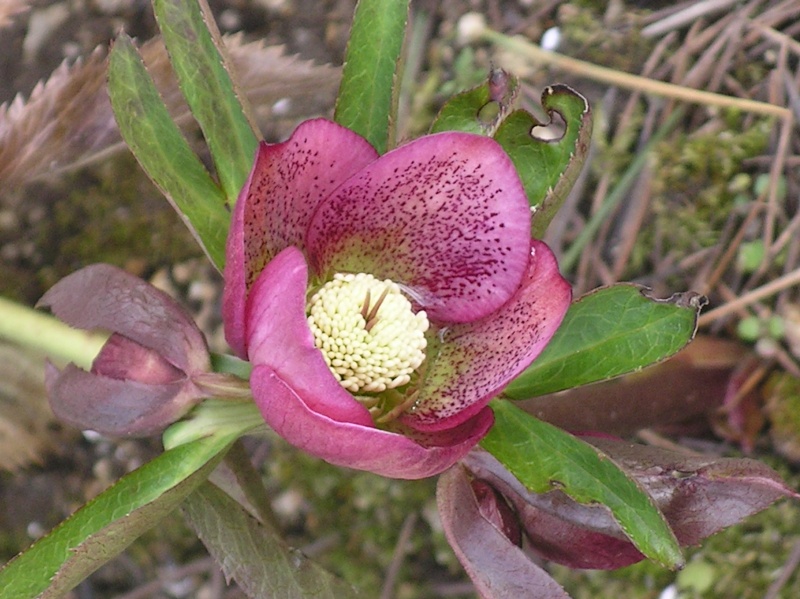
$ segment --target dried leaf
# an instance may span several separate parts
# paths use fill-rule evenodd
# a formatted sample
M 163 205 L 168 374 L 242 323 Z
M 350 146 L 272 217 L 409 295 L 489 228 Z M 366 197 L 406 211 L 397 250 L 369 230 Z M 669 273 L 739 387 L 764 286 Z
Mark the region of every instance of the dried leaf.
M 4 187 L 13 187 L 42 176 L 96 152 L 118 140 L 118 135 L 105 91 L 105 65 L 101 51 L 95 51 L 86 59 L 69 66 L 64 63 L 56 69 L 47 82 L 37 84 L 26 103 L 19 95 L 7 106 L 0 107 L 0 181 Z
M 65 62 L 44 82 L 37 85 L 27 102 L 19 95 L 8 105 L 0 106 L 0 182 L 5 188 L 18 186 L 64 170 L 76 168 L 123 147 L 112 112 L 106 89 L 106 62 L 104 49 L 97 49 L 87 58 L 70 65 Z M 245 94 L 260 116 L 272 117 L 274 104 L 282 99 L 280 116 L 320 114 L 332 104 L 339 77 L 338 69 L 287 56 L 282 47 L 266 46 L 262 42 L 244 43 L 241 34 L 224 39 L 236 74 Z M 141 49 L 144 60 L 174 119 L 180 124 L 190 127 L 194 125 L 171 69 L 166 51 L 159 37 L 144 44 Z
M 12 23 L 14 17 L 26 11 L 30 8 L 29 4 L 30 0 L 0 0 L 0 28 L 4 27 Z

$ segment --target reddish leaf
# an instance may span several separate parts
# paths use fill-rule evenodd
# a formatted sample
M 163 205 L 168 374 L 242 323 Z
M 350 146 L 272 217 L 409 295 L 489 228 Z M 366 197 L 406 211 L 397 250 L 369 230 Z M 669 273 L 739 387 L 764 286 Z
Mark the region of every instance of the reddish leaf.
M 457 465 L 441 475 L 437 487 L 437 502 L 441 519 L 447 539 L 473 582 L 480 595 L 486 599 L 521 597 L 536 597 L 540 599 L 570 599 L 565 591 L 541 568 L 532 562 L 520 548 L 510 542 L 504 533 L 482 515 L 466 471 L 462 466 Z
M 657 448 L 608 439 L 586 438 L 610 457 L 648 491 L 667 519 L 681 545 L 691 545 L 762 510 L 784 496 L 800 499 L 800 495 L 788 487 L 771 468 L 755 460 L 690 456 Z M 547 559 L 575 568 L 614 569 L 637 562 L 644 557 L 632 546 L 604 506 L 577 504 L 560 491 L 538 494 L 530 493 L 493 457 L 483 451 L 473 451 L 463 462 L 478 479 L 485 481 L 504 494 L 516 511 L 535 551 Z

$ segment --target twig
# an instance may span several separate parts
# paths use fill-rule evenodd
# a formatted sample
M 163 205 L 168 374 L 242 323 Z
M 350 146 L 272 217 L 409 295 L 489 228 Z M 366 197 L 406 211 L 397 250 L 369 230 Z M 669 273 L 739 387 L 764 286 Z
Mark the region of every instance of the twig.
M 594 213 L 574 242 L 564 255 L 561 261 L 561 267 L 566 272 L 570 271 L 582 252 L 585 245 L 591 240 L 595 233 L 621 201 L 649 158 L 651 150 L 672 130 L 682 116 L 683 110 L 676 110 L 650 139 L 644 147 L 637 154 L 613 190 L 606 198 L 599 210 Z
M 583 61 L 545 50 L 518 37 L 510 37 L 488 29 L 481 34 L 483 38 L 521 56 L 535 63 L 552 66 L 568 72 L 604 83 L 667 98 L 693 103 L 724 108 L 734 108 L 744 111 L 787 119 L 791 119 L 791 112 L 788 108 L 764 102 L 703 91 L 635 75 Z
M 782 569 L 779 577 L 771 584 L 763 599 L 777 599 L 782 589 L 786 584 L 794 572 L 800 565 L 800 538 L 795 543 L 785 564 Z
M 385 581 L 381 592 L 380 599 L 392 599 L 394 588 L 404 559 L 408 549 L 409 542 L 418 518 L 416 512 L 411 512 L 405 519 L 402 525 L 400 532 L 390 564 L 387 570 Z
M 755 303 L 762 299 L 776 294 L 784 290 L 800 283 L 800 269 L 797 269 L 745 294 L 738 298 L 708 312 L 700 316 L 698 320 L 698 326 L 705 326 L 731 313 Z
M 643 37 L 648 38 L 656 37 L 694 22 L 701 17 L 707 15 L 723 11 L 731 5 L 736 4 L 739 0 L 705 0 L 692 5 L 661 20 L 651 24 L 644 28 L 641 33 Z
M 727 244 L 727 248 L 714 269 L 703 284 L 702 288 L 699 292 L 703 294 L 708 294 L 714 287 L 727 269 L 729 265 L 739 251 L 739 247 L 750 228 L 752 222 L 765 206 L 762 202 L 763 195 L 753 202 L 750 210 L 731 241 Z

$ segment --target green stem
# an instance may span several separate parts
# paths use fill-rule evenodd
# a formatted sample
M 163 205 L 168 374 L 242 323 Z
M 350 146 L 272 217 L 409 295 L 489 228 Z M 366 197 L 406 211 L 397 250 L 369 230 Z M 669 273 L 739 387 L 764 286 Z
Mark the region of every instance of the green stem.
M 21 346 L 41 351 L 49 358 L 58 362 L 72 362 L 87 370 L 107 339 L 107 335 L 74 329 L 48 314 L 4 298 L 0 297 L 0 337 Z
M 191 442 L 196 439 L 216 434 L 229 434 L 238 437 L 255 431 L 260 428 L 265 428 L 264 419 L 253 401 L 237 401 L 213 399 L 209 399 L 196 406 L 187 419 L 180 421 L 172 425 L 164 432 L 163 441 L 166 449 Z
M 240 438 L 231 447 L 225 458 L 225 463 L 233 473 L 247 500 L 257 512 L 262 521 L 266 524 L 270 525 L 277 531 L 279 527 L 278 521 L 274 513 L 260 474 L 254 467 L 249 456 L 243 446 Z

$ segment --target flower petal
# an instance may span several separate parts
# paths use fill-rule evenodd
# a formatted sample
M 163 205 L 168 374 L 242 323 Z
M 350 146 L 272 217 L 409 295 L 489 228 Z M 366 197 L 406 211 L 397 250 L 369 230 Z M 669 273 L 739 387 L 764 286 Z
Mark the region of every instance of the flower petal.
M 232 218 L 226 249 L 224 308 L 226 337 L 233 350 L 241 357 L 245 356 L 244 309 L 247 292 L 266 263 L 286 247 L 296 246 L 304 250 L 307 227 L 318 203 L 347 178 L 378 157 L 377 153 L 367 141 L 355 133 L 328 120 L 314 119 L 301 124 L 286 142 L 275 144 L 261 143 L 250 175 L 239 196 Z
M 186 379 L 185 373 L 172 365 L 157 353 L 115 332 L 104 345 L 92 364 L 92 373 L 98 375 L 121 380 L 132 380 L 151 385 L 160 385 L 172 383 Z
M 252 370 L 251 382 L 254 398 L 268 425 L 291 444 L 334 465 L 369 471 L 392 478 L 417 479 L 435 475 L 445 470 L 469 452 L 485 434 L 493 422 L 491 411 L 487 410 L 455 431 L 448 431 L 447 445 L 424 446 L 403 435 L 378 429 L 371 425 L 366 426 L 332 419 L 311 409 L 285 381 L 270 367 L 261 365 Z
M 267 365 L 286 381 L 290 381 L 294 390 L 312 410 L 334 419 L 372 426 L 373 422 L 369 412 L 348 393 L 336 380 L 325 362 L 321 351 L 316 348 L 307 322 L 305 310 L 308 270 L 304 257 L 298 248 L 288 247 L 276 256 L 264 269 L 251 290 L 247 304 L 247 339 L 248 357 L 254 366 Z
M 423 137 L 389 152 L 357 173 L 320 204 L 309 229 L 307 244 L 312 270 L 325 276 L 338 272 L 366 272 L 407 285 L 430 318 L 439 322 L 467 322 L 486 316 L 504 304 L 518 287 L 527 266 L 530 231 L 530 210 L 522 185 L 509 158 L 498 144 L 489 138 L 466 133 L 448 132 Z
M 58 418 L 80 429 L 90 429 L 109 436 L 135 437 L 146 436 L 158 433 L 183 415 L 203 394 L 187 379 L 164 384 L 147 384 L 131 380 L 120 380 L 87 372 L 70 363 L 61 372 L 49 363 L 46 372 L 46 381 L 51 408 Z
M 71 326 L 83 329 L 105 329 L 119 334 L 156 353 L 181 370 L 189 374 L 207 371 L 210 367 L 208 351 L 205 338 L 187 312 L 170 296 L 139 278 L 109 264 L 94 264 L 74 272 L 54 285 L 36 304 L 40 307 L 49 307 L 56 316 Z
M 480 322 L 455 325 L 439 334 L 443 341 L 439 354 L 432 360 L 421 386 L 415 410 L 401 417 L 404 423 L 419 430 L 437 431 L 459 424 L 477 412 L 535 359 L 553 336 L 570 304 L 571 290 L 569 283 L 560 275 L 555 258 L 549 248 L 542 242 L 533 240 L 531 244 L 531 257 L 529 269 L 517 294 L 501 309 Z

